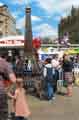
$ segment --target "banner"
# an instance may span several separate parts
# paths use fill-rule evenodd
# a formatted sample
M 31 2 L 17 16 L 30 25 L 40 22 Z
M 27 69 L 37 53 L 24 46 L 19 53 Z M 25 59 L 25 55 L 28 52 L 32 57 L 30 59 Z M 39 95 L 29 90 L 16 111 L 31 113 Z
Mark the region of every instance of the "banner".
M 6 46 L 4 47 L 11 46 L 24 46 L 24 40 L 0 40 L 0 46 L 2 47 Z

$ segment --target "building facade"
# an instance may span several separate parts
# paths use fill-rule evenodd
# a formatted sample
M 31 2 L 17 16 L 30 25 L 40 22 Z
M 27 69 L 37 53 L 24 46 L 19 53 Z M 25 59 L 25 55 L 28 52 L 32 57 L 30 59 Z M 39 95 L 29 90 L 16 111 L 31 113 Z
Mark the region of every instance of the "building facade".
M 73 5 L 71 11 L 69 15 L 61 19 L 58 27 L 59 38 L 61 38 L 65 35 L 64 34 L 68 32 L 69 36 L 70 43 L 75 44 L 79 44 L 79 8 L 74 8 Z
M 0 7 L 0 37 L 12 35 L 17 35 L 16 26 L 16 21 L 15 20 L 10 13 L 10 12 L 7 5 L 3 5 L 1 6 Z

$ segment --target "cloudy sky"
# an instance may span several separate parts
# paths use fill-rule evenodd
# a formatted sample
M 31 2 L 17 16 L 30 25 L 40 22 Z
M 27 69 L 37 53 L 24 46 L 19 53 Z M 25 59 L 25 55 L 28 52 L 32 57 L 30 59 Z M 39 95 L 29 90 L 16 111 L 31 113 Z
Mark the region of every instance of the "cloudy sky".
M 33 36 L 43 36 L 41 37 L 48 36 L 55 36 L 53 37 L 57 36 L 57 34 L 58 24 L 62 16 L 63 17 L 64 17 L 71 13 L 70 12 L 72 5 L 76 6 L 74 7 L 79 7 L 79 0 L 0 0 L 0 5 L 4 4 L 8 5 L 10 11 L 13 16 L 15 17 L 16 21 L 17 28 L 21 29 L 24 35 L 24 28 L 25 12 L 25 7 L 29 5 L 31 6 L 32 10 L 31 16 L 32 20 L 32 26 Z

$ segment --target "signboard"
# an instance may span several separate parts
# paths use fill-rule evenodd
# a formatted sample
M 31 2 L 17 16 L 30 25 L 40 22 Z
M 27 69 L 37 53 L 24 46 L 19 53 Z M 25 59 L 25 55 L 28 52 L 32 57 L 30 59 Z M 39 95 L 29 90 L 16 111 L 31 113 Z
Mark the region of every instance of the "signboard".
M 1 38 L 0 39 L 0 47 L 16 47 L 16 46 L 20 47 L 24 46 L 24 36 L 9 36 Z M 35 39 L 34 37 L 33 42 L 36 40 L 37 40 L 36 44 L 37 42 L 36 47 L 39 47 L 40 41 L 40 39 Z M 38 43 L 39 43 L 39 44 L 38 45 Z
M 24 40 L 0 40 L 0 45 L 1 47 L 4 46 L 2 47 L 6 46 L 4 47 L 11 46 L 24 46 Z

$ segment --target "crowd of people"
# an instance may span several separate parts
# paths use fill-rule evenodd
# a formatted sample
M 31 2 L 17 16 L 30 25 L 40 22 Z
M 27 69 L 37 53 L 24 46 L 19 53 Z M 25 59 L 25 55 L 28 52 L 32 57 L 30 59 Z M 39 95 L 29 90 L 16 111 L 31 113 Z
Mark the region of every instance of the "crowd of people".
M 57 56 L 54 56 L 52 60 L 50 59 L 46 59 L 48 60 L 44 63 L 46 64 L 44 68 L 44 78 L 47 84 L 47 86 L 48 90 L 47 90 L 49 95 L 48 96 L 52 95 L 51 96 L 50 98 L 51 100 L 56 93 L 57 91 L 57 83 L 60 79 L 64 84 L 64 81 L 67 81 L 65 82 L 67 85 L 67 94 L 68 96 L 72 96 L 72 90 L 73 76 L 73 63 L 69 57 L 69 55 L 65 55 L 67 54 L 64 55 L 62 61 L 61 59 L 59 60 Z M 54 91 L 52 93 L 49 91 Z
M 31 61 L 26 58 L 26 59 L 21 58 L 19 57 L 15 57 L 15 59 L 8 59 L 2 58 L 3 56 L 1 57 L 0 58 L 0 116 L 1 120 L 7 120 L 8 114 L 8 103 L 7 96 L 12 99 L 13 99 L 13 106 L 15 114 L 15 116 L 16 120 L 24 120 L 25 116 L 27 119 L 31 113 L 30 112 L 27 101 L 25 91 L 23 87 L 23 81 L 24 76 L 32 76 L 32 72 L 33 72 Z M 40 61 L 38 61 L 38 62 L 40 69 L 41 72 L 39 72 L 42 79 L 42 81 L 41 79 L 43 85 L 41 86 L 44 88 L 42 88 L 44 92 L 43 93 L 43 97 L 44 97 L 48 100 L 54 100 L 57 92 L 57 82 L 62 79 L 63 85 L 66 84 L 67 93 L 65 94 L 68 96 L 72 96 L 72 88 L 74 81 L 74 74 L 73 69 L 75 64 L 79 62 L 79 58 L 76 62 L 73 56 L 73 58 L 68 55 L 69 54 L 64 54 L 62 58 L 60 60 L 57 55 L 54 55 L 52 59 L 51 58 L 47 58 L 44 62 Z M 10 81 L 7 87 L 6 85 L 6 81 Z M 14 90 L 10 88 L 15 88 Z M 29 77 L 28 78 L 29 80 Z

